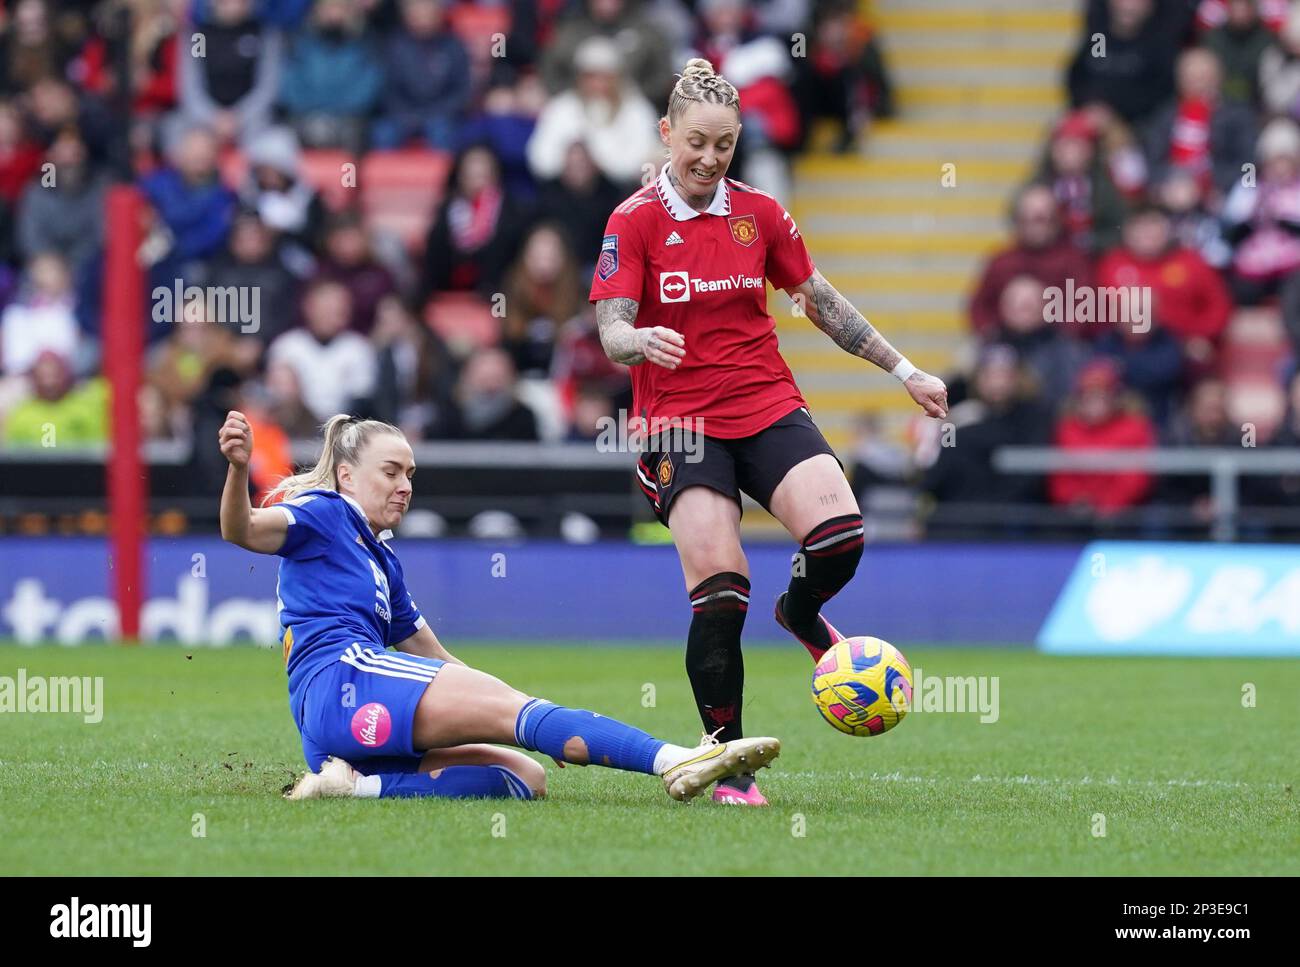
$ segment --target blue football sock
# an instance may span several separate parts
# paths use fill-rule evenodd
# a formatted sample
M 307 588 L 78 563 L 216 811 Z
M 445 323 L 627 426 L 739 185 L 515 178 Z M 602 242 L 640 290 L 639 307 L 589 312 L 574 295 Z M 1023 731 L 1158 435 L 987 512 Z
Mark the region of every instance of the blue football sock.
M 510 770 L 502 766 L 463 765 L 446 767 L 435 777 L 428 772 L 378 774 L 375 778 L 380 780 L 379 798 L 433 797 L 459 799 L 466 798 L 504 798 L 533 799 L 530 787 Z
M 586 744 L 587 763 L 654 775 L 655 756 L 666 743 L 641 730 L 586 710 L 567 708 L 539 699 L 531 699 L 520 711 L 515 726 L 516 744 L 524 749 L 542 752 L 558 760 L 573 762 L 565 757 L 564 746 L 571 739 L 577 737 Z

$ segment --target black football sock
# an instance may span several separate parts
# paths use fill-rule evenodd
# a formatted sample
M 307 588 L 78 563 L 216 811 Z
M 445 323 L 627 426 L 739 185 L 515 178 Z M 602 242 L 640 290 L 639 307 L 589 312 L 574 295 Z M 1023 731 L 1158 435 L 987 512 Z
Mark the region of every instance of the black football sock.
M 755 781 L 755 777 L 753 773 L 744 773 L 725 778 L 718 781 L 718 785 L 733 788 L 742 793 L 747 793 Z
M 824 624 L 818 617 L 823 604 L 841 590 L 853 577 L 863 552 L 863 518 L 859 513 L 831 518 L 814 528 L 805 538 L 793 560 L 791 580 L 782 604 L 783 614 L 793 632 L 814 648 L 826 651 L 832 643 Z
M 748 605 L 750 583 L 746 577 L 736 572 L 721 572 L 705 580 L 690 592 L 693 614 L 687 642 L 686 667 L 705 732 L 716 733 L 718 740 L 724 742 L 743 737 L 741 710 L 744 674 L 741 647 L 741 635 Z

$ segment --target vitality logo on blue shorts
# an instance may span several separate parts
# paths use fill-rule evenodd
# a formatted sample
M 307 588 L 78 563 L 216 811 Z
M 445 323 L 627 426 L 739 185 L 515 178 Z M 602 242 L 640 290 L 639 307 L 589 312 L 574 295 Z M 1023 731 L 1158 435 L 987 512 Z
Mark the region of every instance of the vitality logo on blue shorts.
M 377 702 L 371 702 L 361 707 L 353 716 L 351 726 L 353 736 L 361 745 L 371 748 L 382 746 L 390 737 L 392 724 L 391 716 L 386 706 Z

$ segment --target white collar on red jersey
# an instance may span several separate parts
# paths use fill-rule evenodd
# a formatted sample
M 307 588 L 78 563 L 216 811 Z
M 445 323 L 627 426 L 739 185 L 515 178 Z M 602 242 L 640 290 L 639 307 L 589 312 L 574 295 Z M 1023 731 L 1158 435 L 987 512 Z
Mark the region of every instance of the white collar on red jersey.
M 685 221 L 704 213 L 719 215 L 729 215 L 731 211 L 729 193 L 725 177 L 720 179 L 709 207 L 703 212 L 694 209 L 686 203 L 674 187 L 668 177 L 669 163 L 665 162 L 656 181 L 656 189 L 661 202 L 675 221 Z

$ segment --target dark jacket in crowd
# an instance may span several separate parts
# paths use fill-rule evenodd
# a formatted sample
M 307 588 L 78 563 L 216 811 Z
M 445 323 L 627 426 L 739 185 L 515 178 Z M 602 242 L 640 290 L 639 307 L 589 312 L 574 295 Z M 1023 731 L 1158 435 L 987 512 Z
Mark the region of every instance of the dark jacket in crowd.
M 1166 328 L 1154 326 L 1143 341 L 1127 341 L 1116 331 L 1107 332 L 1096 343 L 1097 354 L 1109 357 L 1119 365 L 1123 383 L 1141 396 L 1155 424 L 1162 427 L 1168 424 L 1175 398 L 1179 391 L 1184 373 L 1184 361 L 1180 342 Z
M 241 287 L 246 291 L 258 291 L 258 328 L 252 333 L 266 345 L 293 326 L 297 310 L 298 281 L 284 266 L 275 252 L 266 259 L 256 263 L 240 262 L 226 253 L 211 262 L 205 277 L 205 284 L 218 288 Z
M 992 455 L 999 447 L 1015 445 L 1044 445 L 1049 441 L 1051 413 L 1037 399 L 1018 401 L 999 411 L 990 411 L 983 418 L 956 429 L 955 445 L 942 448 L 936 461 L 924 475 L 921 488 L 939 502 L 980 502 L 999 503 L 1040 502 L 1043 498 L 1043 479 L 1037 475 L 1000 473 L 993 468 Z
M 458 120 L 468 105 L 471 93 L 470 63 L 464 47 L 454 34 L 445 31 L 428 38 L 419 38 L 399 29 L 389 36 L 384 47 L 385 92 L 382 104 L 386 115 L 402 122 L 417 123 L 436 117 Z
M 1098 100 L 1109 105 L 1129 124 L 1141 123 L 1174 94 L 1174 67 L 1182 36 L 1170 26 L 1172 22 L 1163 13 L 1163 8 L 1172 6 L 1171 0 L 1165 0 L 1135 37 L 1127 39 L 1116 36 L 1109 29 L 1109 18 L 1103 10 L 1096 18 L 1090 10 L 1089 23 L 1068 70 L 1067 80 L 1071 106 L 1079 107 Z M 1105 56 L 1093 56 L 1093 37 L 1097 32 L 1105 35 Z
M 443 203 L 427 235 L 420 284 L 421 298 L 425 299 L 433 293 L 449 291 L 477 291 L 486 294 L 501 290 L 504 273 L 516 256 L 528 221 L 527 212 L 507 193 L 503 200 L 495 228 L 490 238 L 480 247 L 468 252 L 458 250 L 453 244 L 447 204 Z
M 620 189 L 599 173 L 586 193 L 572 191 L 559 180 L 548 181 L 541 186 L 537 207 L 537 219 L 557 222 L 565 234 L 580 266 L 592 265 L 598 258 L 606 224 L 610 214 L 621 202 L 625 196 Z

